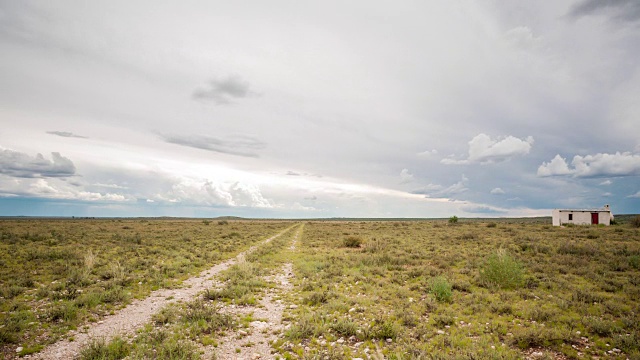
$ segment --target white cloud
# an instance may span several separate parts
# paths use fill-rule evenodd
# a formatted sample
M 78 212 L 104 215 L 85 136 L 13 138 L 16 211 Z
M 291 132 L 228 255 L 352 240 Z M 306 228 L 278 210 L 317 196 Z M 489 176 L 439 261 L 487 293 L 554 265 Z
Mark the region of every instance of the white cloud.
M 400 173 L 400 178 L 402 183 L 406 183 L 410 182 L 414 180 L 414 175 L 410 173 L 408 169 L 404 168 Z
M 605 197 L 609 197 L 613 195 L 612 194 L 611 192 L 606 192 L 601 195 L 601 196 Z
M 8 196 L 12 197 L 17 196 L 42 198 L 46 199 L 67 200 L 88 201 L 92 202 L 96 201 L 111 202 L 125 202 L 133 199 L 129 196 L 113 193 L 95 192 L 83 190 L 58 179 L 52 178 L 22 178 L 0 184 L 0 188 L 3 196 Z
M 640 191 L 639 191 L 634 194 L 627 196 L 627 198 L 640 198 Z
M 417 153 L 418 156 L 423 157 L 429 157 L 433 155 L 437 155 L 438 153 L 439 152 L 435 149 L 431 149 L 433 150 L 428 150 L 421 152 Z
M 441 163 L 447 165 L 455 165 L 475 163 L 479 163 L 484 164 L 504 161 L 516 156 L 526 155 L 530 152 L 534 139 L 530 136 L 525 139 L 520 139 L 512 136 L 508 136 L 504 138 L 491 139 L 491 137 L 482 132 L 469 141 L 468 157 L 465 159 L 446 158 L 441 160 Z
M 505 194 L 505 191 L 498 187 L 493 189 L 489 192 L 492 194 L 496 195 Z
M 600 183 L 598 184 L 602 186 L 607 186 L 612 184 L 612 181 L 610 180 L 606 180 Z
M 195 179 L 185 178 L 174 184 L 171 189 L 165 194 L 157 194 L 155 200 L 166 201 L 175 203 L 196 204 L 214 206 L 234 206 L 264 208 L 272 208 L 273 204 L 263 196 L 260 190 L 257 186 L 250 184 L 238 182 L 228 182 L 216 183 L 207 179 Z
M 549 163 L 545 162 L 541 165 L 539 167 L 537 171 L 537 175 L 540 176 L 565 175 L 568 175 L 572 173 L 567 164 L 566 159 L 562 158 L 558 153 Z
M 614 154 L 600 153 L 593 155 L 582 156 L 578 155 L 574 156 L 572 163 L 573 168 L 569 168 L 566 160 L 558 155 L 548 163 L 544 162 L 538 169 L 537 176 L 544 176 L 571 175 L 575 177 L 623 176 L 636 176 L 640 175 L 640 155 L 636 155 L 629 152 L 617 152 Z

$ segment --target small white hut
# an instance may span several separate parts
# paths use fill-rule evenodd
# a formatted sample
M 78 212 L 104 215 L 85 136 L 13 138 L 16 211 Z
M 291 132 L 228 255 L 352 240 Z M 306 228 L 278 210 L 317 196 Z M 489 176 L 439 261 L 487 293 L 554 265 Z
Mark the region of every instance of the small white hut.
M 553 226 L 558 226 L 566 224 L 585 225 L 593 225 L 602 224 L 608 226 L 614 218 L 611 212 L 609 205 L 607 203 L 603 208 L 593 209 L 554 209 L 552 213 L 552 222 Z

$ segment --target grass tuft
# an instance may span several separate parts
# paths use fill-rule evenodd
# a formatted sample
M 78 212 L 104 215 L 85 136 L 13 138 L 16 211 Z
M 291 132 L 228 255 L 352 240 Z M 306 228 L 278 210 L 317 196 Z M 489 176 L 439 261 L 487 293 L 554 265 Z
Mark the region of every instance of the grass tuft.
M 433 278 L 429 281 L 429 292 L 434 296 L 437 301 L 444 302 L 451 302 L 452 298 L 452 286 L 446 278 L 442 276 L 437 277 Z
M 508 289 L 514 289 L 522 286 L 524 282 L 524 272 L 523 267 L 520 262 L 510 256 L 504 249 L 500 249 L 497 253 L 490 255 L 485 261 L 480 271 L 480 277 L 482 282 L 486 287 Z

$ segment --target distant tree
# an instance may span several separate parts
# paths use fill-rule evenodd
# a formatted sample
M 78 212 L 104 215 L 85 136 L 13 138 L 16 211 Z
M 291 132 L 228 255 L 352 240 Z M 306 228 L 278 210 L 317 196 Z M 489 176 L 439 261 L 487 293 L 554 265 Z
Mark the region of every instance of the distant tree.
M 451 216 L 448 220 L 448 221 L 450 224 L 454 224 L 458 222 L 458 217 L 454 215 L 455 216 Z

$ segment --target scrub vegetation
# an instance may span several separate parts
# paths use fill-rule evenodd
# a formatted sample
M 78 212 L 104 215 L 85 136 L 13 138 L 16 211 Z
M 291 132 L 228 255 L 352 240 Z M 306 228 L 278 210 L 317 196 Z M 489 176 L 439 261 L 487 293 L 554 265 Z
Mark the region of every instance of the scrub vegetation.
M 289 300 L 298 306 L 286 314 L 292 325 L 276 346 L 285 358 L 325 359 L 376 358 L 401 359 L 494 359 L 602 357 L 640 359 L 640 265 L 640 231 L 629 224 L 607 227 L 555 227 L 529 220 L 456 221 L 456 226 L 449 226 L 451 219 L 438 221 L 386 221 L 306 222 L 298 254 L 294 257 L 295 285 Z M 344 246 L 353 238 L 362 239 L 358 248 Z
M 5 354 L 21 345 L 24 354 L 38 350 L 37 344 L 58 339 L 70 329 L 89 323 L 158 287 L 177 286 L 180 281 L 287 228 L 288 232 L 261 246 L 219 275 L 220 284 L 189 302 L 173 304 L 161 310 L 135 338 L 116 338 L 106 343 L 97 341 L 84 348 L 81 359 L 201 358 L 202 347 L 215 346 L 226 333 L 244 330 L 252 315 L 236 316 L 222 310 L 225 306 L 255 305 L 271 285 L 263 278 L 286 263 L 293 263 L 293 289 L 280 297 L 286 305 L 284 320 L 286 326 L 273 346 L 273 352 L 284 359 L 440 359 L 603 358 L 640 359 L 640 232 L 630 221 L 609 227 L 593 226 L 551 227 L 548 223 L 516 219 L 476 220 L 458 219 L 454 227 L 447 219 L 419 221 L 308 221 L 292 228 L 293 222 L 230 221 L 226 223 L 182 220 L 0 221 L 2 255 L 1 343 Z M 82 300 L 89 294 L 99 297 L 91 301 Z M 289 247 L 297 233 L 296 250 Z M 170 276 L 160 268 L 172 269 Z M 44 254 L 32 259 L 28 254 Z
M 45 345 L 62 337 L 70 330 L 81 329 L 83 325 L 92 323 L 126 305 L 133 299 L 146 297 L 153 289 L 179 287 L 181 282 L 216 263 L 225 260 L 292 225 L 285 221 L 225 221 L 213 222 L 198 220 L 148 219 L 58 220 L 25 219 L 0 221 L 0 345 L 3 354 L 16 353 L 8 350 L 21 346 L 20 356 L 38 351 Z

